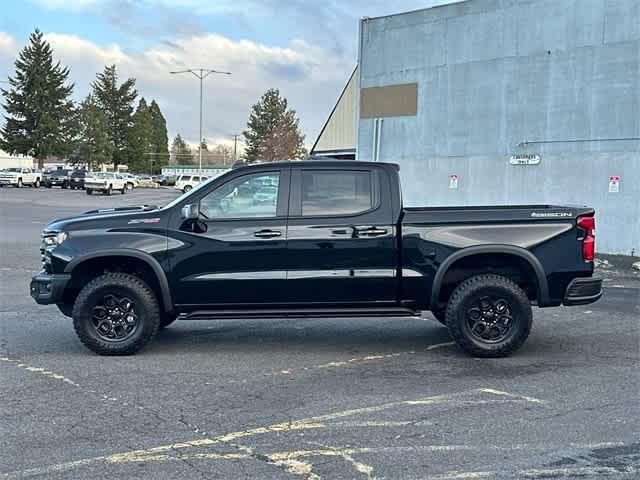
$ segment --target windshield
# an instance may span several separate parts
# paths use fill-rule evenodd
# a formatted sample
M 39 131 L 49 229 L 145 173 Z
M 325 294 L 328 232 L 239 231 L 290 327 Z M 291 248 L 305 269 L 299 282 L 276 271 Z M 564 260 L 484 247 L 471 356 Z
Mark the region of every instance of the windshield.
M 21 172 L 21 170 L 20 168 L 8 168 L 3 171 L 10 172 L 19 172 L 17 173 Z

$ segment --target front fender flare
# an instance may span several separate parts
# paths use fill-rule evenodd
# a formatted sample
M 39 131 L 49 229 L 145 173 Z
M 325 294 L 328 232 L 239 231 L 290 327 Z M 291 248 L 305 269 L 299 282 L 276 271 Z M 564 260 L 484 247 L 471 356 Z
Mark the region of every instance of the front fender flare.
M 75 258 L 65 266 L 65 273 L 70 273 L 81 264 L 88 260 L 96 258 L 113 257 L 129 257 L 139 259 L 143 261 L 151 267 L 157 278 L 160 287 L 163 306 L 166 312 L 170 312 L 174 310 L 173 302 L 167 277 L 161 265 L 154 257 L 147 253 L 138 250 L 128 249 L 109 249 L 92 252 Z

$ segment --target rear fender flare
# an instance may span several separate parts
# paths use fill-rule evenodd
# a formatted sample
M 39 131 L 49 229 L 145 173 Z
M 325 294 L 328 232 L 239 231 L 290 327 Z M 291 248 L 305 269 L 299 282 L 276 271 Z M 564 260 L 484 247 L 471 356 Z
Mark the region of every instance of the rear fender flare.
M 72 273 L 73 270 L 86 261 L 97 258 L 114 257 L 129 257 L 139 259 L 145 262 L 152 270 L 156 276 L 161 292 L 161 299 L 165 311 L 170 312 L 174 310 L 174 306 L 168 281 L 166 275 L 159 262 L 152 256 L 145 252 L 128 249 L 109 249 L 89 253 L 73 259 L 65 268 L 65 273 Z
M 485 254 L 503 254 L 516 256 L 525 260 L 534 271 L 536 276 L 537 300 L 539 306 L 544 306 L 550 303 L 547 278 L 543 266 L 533 253 L 525 249 L 519 247 L 507 245 L 483 245 L 465 248 L 454 253 L 445 259 L 440 266 L 437 271 L 433 282 L 430 303 L 431 308 L 437 305 L 443 280 L 447 272 L 454 263 L 459 260 L 471 256 Z

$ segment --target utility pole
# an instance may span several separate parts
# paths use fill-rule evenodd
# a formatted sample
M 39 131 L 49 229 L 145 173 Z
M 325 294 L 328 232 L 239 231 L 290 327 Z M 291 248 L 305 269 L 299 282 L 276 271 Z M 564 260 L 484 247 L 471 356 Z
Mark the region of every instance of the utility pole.
M 238 138 L 240 134 L 233 134 L 234 142 L 234 151 L 233 155 L 234 164 L 237 160 L 237 144 Z
M 202 143 L 203 137 L 202 133 L 203 115 L 203 80 L 211 74 L 231 75 L 231 72 L 218 71 L 211 69 L 200 68 L 198 69 L 190 69 L 178 71 L 171 71 L 170 74 L 177 74 L 190 73 L 200 80 L 200 89 L 199 128 L 199 138 L 198 142 L 199 156 L 199 174 L 202 175 Z

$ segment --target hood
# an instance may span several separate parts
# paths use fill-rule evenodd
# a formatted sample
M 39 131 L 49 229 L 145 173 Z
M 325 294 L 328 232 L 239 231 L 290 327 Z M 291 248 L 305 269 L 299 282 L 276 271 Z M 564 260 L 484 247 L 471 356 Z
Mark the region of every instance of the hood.
M 46 231 L 58 231 L 79 229 L 102 228 L 119 228 L 133 225 L 156 224 L 161 221 L 160 208 L 155 205 L 142 205 L 138 206 L 119 207 L 104 209 L 91 210 L 76 216 L 57 219 L 47 224 L 44 229 Z

